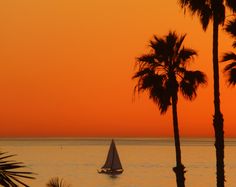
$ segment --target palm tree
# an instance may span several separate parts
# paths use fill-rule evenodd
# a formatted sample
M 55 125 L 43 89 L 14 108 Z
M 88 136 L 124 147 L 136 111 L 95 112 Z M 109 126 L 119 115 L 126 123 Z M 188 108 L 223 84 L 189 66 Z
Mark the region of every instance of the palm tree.
M 236 82 L 236 54 L 233 52 L 228 52 L 223 55 L 223 57 L 222 61 L 225 62 L 229 62 L 229 64 L 225 66 L 224 71 L 228 77 L 227 76 L 227 80 L 229 84 L 235 86 Z M 232 20 L 228 21 L 227 26 L 226 24 L 226 29 L 225 29 L 233 38 L 235 40 L 232 46 L 235 48 L 236 48 L 236 18 L 235 18 Z
M 55 178 L 51 178 L 47 184 L 46 183 L 47 187 L 70 187 L 70 185 L 63 181 L 65 180 L 61 179 L 57 178 L 59 177 L 53 177 Z
M 165 114 L 171 104 L 172 108 L 172 112 L 174 133 L 175 146 L 176 154 L 176 165 L 173 169 L 176 175 L 176 181 L 178 187 L 185 187 L 185 180 L 184 173 L 186 172 L 181 160 L 181 154 L 179 133 L 177 112 L 178 92 L 180 90 L 184 97 L 191 100 L 196 97 L 196 91 L 199 85 L 206 83 L 206 77 L 202 72 L 198 71 L 190 71 L 186 69 L 189 63 L 197 54 L 195 50 L 188 48 L 186 48 L 182 45 L 186 35 L 179 36 L 174 32 L 169 32 L 169 34 L 163 38 L 155 36 L 150 42 L 150 46 L 151 50 L 150 53 L 140 56 L 137 60 L 138 70 L 133 77 L 133 79 L 139 79 L 134 91 L 140 92 L 147 91 L 149 94 L 149 98 L 155 102 L 158 106 L 160 110 L 161 114 Z
M 18 162 L 10 160 L 7 160 L 10 158 L 16 155 L 9 155 L 4 152 L 0 152 L 0 185 L 4 186 L 5 187 L 16 187 L 20 184 L 26 187 L 30 187 L 22 181 L 21 178 L 35 179 L 35 178 L 31 176 L 35 173 L 30 172 L 18 171 L 16 169 L 24 168 L 25 167 L 22 162 Z
M 193 15 L 199 16 L 204 31 L 206 31 L 210 21 L 212 20 L 213 24 L 213 64 L 214 91 L 214 108 L 213 125 L 215 133 L 215 139 L 216 157 L 217 179 L 217 187 L 224 187 L 225 178 L 224 169 L 224 129 L 223 125 L 224 123 L 223 116 L 220 109 L 220 102 L 219 79 L 219 74 L 218 51 L 218 37 L 219 25 L 223 25 L 225 21 L 225 8 L 228 7 L 232 11 L 236 11 L 236 0 L 178 0 L 179 4 L 184 10 L 188 9 Z

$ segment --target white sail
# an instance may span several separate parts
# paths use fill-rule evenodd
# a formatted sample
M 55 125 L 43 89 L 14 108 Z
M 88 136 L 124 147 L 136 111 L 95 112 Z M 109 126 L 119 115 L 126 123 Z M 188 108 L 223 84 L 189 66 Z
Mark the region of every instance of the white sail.
M 111 141 L 113 142 L 111 142 L 109 150 L 106 161 L 103 167 L 101 168 L 104 169 L 108 169 L 115 170 L 122 169 L 122 167 L 119 157 L 115 144 L 114 140 Z

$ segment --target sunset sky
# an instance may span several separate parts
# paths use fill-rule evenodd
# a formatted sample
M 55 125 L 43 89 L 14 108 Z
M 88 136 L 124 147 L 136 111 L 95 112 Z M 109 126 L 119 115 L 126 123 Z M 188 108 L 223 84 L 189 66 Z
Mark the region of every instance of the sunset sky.
M 180 134 L 185 137 L 194 136 L 213 137 L 212 117 L 213 113 L 212 50 L 212 26 L 204 33 L 197 17 L 193 17 L 188 14 L 184 14 L 177 4 L 177 0 L 162 1 L 158 0 L 150 0 L 146 1 L 140 0 L 53 0 L 9 0 L 0 2 L 0 91 L 0 120 L 1 128 L 0 137 L 19 136 L 23 137 L 42 136 L 105 136 L 114 137 L 118 136 L 131 137 L 164 137 L 173 135 L 171 110 L 161 116 L 157 107 L 148 98 L 145 94 L 133 96 L 133 89 L 136 81 L 130 79 L 134 73 L 135 58 L 148 51 L 148 42 L 154 34 L 161 36 L 166 35 L 170 29 L 182 34 L 187 33 L 185 46 L 196 49 L 199 54 L 191 67 L 205 72 L 208 77 L 208 86 L 199 89 L 197 98 L 192 102 L 186 101 L 180 96 L 178 107 Z M 225 77 L 222 73 L 223 63 L 220 67 L 221 85 L 221 106 L 225 121 L 225 133 L 227 137 L 236 137 L 236 123 L 234 107 L 236 103 L 236 88 L 227 87 Z M 231 50 L 232 41 L 221 28 L 219 43 L 219 57 L 225 52 Z

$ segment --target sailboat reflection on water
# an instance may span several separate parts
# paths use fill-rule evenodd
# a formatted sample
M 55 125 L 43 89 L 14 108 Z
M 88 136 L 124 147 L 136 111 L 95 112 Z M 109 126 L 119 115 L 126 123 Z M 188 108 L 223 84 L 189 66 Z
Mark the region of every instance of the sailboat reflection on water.
M 106 161 L 104 165 L 101 169 L 101 170 L 98 171 L 98 173 L 111 174 L 113 175 L 120 174 L 124 171 L 123 170 L 119 157 L 114 140 L 112 139 L 109 150 Z

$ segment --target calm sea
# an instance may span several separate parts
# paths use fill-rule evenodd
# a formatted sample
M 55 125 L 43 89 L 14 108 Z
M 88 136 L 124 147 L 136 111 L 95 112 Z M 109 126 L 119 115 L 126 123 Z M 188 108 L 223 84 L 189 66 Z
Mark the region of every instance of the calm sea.
M 37 173 L 36 180 L 27 180 L 28 184 L 33 187 L 41 187 L 45 186 L 49 179 L 57 176 L 63 179 L 73 187 L 176 187 L 174 172 L 172 172 L 172 168 L 175 164 L 175 158 L 174 145 L 172 139 L 165 138 L 155 139 L 115 139 L 117 147 L 124 170 L 123 174 L 117 177 L 112 177 L 102 174 L 98 174 L 97 171 L 104 163 L 109 149 L 110 139 L 80 139 L 64 138 L 62 139 L 0 139 L 0 145 L 1 151 L 17 154 L 15 158 L 18 161 L 22 161 L 28 166 L 27 170 Z M 187 170 L 186 177 L 186 187 L 215 187 L 215 156 L 214 143 L 212 139 L 182 139 L 182 158 Z M 226 168 L 226 187 L 235 187 L 236 183 L 236 139 L 227 139 L 226 142 L 225 152 L 226 156 L 225 160 Z

